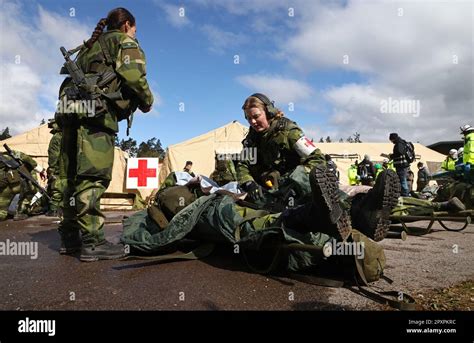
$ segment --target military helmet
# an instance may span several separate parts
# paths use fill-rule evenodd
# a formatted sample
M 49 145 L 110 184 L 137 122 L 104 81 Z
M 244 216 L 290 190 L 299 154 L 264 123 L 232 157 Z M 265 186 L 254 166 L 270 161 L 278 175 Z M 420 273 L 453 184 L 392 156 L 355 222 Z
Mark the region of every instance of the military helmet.
M 54 119 L 49 119 L 48 122 L 48 128 L 56 130 L 58 129 L 58 126 L 55 119 L 53 118 Z
M 258 99 L 263 102 L 265 106 L 266 112 L 268 118 L 273 118 L 278 113 L 278 109 L 274 106 L 274 101 L 272 101 L 265 95 L 261 93 L 255 93 L 250 96 L 250 97 L 254 97 Z M 242 108 L 245 112 L 245 103 L 242 107 Z
M 465 125 L 461 127 L 460 126 L 461 133 L 465 135 L 470 132 L 474 132 L 474 127 L 470 126 L 472 125 L 467 124 Z

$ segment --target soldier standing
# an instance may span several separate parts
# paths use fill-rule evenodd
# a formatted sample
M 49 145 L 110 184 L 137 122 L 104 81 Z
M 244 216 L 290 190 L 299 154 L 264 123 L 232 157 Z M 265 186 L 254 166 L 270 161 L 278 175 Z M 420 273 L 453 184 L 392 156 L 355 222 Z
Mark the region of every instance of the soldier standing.
M 107 17 L 99 21 L 90 39 L 84 43 L 78 54 L 77 64 L 87 77 L 97 76 L 96 80 L 107 79 L 109 75 L 116 75 L 107 84 L 97 83 L 101 96 L 93 101 L 94 111 L 85 113 L 75 110 L 57 111 L 56 120 L 62 130 L 60 169 L 60 178 L 68 180 L 63 205 L 63 219 L 59 227 L 61 239 L 60 254 L 71 254 L 80 250 L 80 261 L 94 261 L 102 259 L 115 259 L 124 256 L 123 247 L 106 241 L 103 228 L 105 217 L 100 210 L 100 199 L 110 183 L 114 156 L 114 139 L 118 129 L 118 120 L 126 118 L 138 108 L 144 113 L 149 112 L 153 103 L 153 97 L 146 78 L 145 56 L 136 39 L 136 24 L 134 16 L 125 8 L 116 8 L 108 13 Z M 60 89 L 60 100 L 64 99 L 75 87 L 70 78 L 66 78 Z
M 53 119 L 47 124 L 50 129 L 50 133 L 53 135 L 48 146 L 48 163 L 47 176 L 48 180 L 47 189 L 49 195 L 51 199 L 48 212 L 45 214 L 48 216 L 58 216 L 58 212 L 63 197 L 64 183 L 59 177 L 59 162 L 61 146 L 62 134 L 61 130 Z

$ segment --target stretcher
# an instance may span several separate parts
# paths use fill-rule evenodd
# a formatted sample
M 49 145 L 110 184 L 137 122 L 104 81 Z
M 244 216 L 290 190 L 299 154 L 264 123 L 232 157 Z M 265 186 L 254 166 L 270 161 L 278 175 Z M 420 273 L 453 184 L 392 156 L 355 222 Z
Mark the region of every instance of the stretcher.
M 400 224 L 405 232 L 412 235 L 421 235 L 431 233 L 433 224 L 437 222 L 447 231 L 459 232 L 465 229 L 471 224 L 474 214 L 474 210 L 466 210 L 454 213 L 445 211 L 435 212 L 430 216 L 396 215 L 391 215 L 390 220 L 394 223 Z M 407 226 L 407 223 L 412 223 L 419 221 L 430 221 L 427 227 L 420 230 L 418 227 L 416 230 Z

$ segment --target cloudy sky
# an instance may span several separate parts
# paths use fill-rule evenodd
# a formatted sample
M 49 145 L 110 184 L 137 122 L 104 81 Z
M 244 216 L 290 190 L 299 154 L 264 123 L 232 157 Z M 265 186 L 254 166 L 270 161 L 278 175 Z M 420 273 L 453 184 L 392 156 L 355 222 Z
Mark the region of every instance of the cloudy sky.
M 308 136 L 318 140 L 329 135 L 333 140 L 345 139 L 356 131 L 364 142 L 386 142 L 389 132 L 398 132 L 407 140 L 429 144 L 437 141 L 459 139 L 459 126 L 467 123 L 474 124 L 474 78 L 473 41 L 474 1 L 393 1 L 225 0 L 162 1 L 158 0 L 124 1 L 57 1 L 24 1 L 0 0 L 0 130 L 8 126 L 12 133 L 19 133 L 38 125 L 41 120 L 53 117 L 61 77 L 58 73 L 62 63 L 59 47 L 73 48 L 89 37 L 99 19 L 105 16 L 111 8 L 126 6 L 137 18 L 137 37 L 146 54 L 148 76 L 156 101 L 153 111 L 145 115 L 138 112 L 130 135 L 139 141 L 157 137 L 167 146 L 198 135 L 234 120 L 245 122 L 240 108 L 246 97 L 255 91 L 266 93 L 293 120 L 303 128 Z M 125 137 L 124 125 L 119 136 Z

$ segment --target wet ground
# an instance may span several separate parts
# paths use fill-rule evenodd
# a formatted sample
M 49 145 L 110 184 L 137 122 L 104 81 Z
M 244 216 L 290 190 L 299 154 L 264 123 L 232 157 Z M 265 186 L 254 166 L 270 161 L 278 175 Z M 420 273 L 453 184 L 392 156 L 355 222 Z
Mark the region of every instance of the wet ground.
M 41 216 L 15 222 L 10 220 L 0 223 L 0 242 L 38 242 L 37 258 L 33 259 L 29 256 L 0 256 L 0 310 L 264 310 L 386 310 L 387 308 L 348 289 L 322 287 L 284 277 L 264 276 L 250 273 L 241 261 L 227 248 L 220 248 L 210 256 L 201 260 L 159 263 L 150 261 L 104 261 L 92 263 L 81 263 L 77 257 L 58 255 L 59 240 L 54 219 Z M 474 224 L 460 232 L 448 232 L 435 223 L 432 233 L 422 236 L 409 236 L 406 241 L 387 239 L 382 242 L 387 259 L 386 275 L 395 281 L 392 285 L 380 280 L 374 285 L 385 289 L 407 292 L 416 298 L 425 291 L 449 286 L 474 278 Z M 109 212 L 106 233 L 109 240 L 118 242 L 121 232 L 120 220 L 124 213 Z M 426 227 L 427 222 L 419 222 L 411 226 Z

